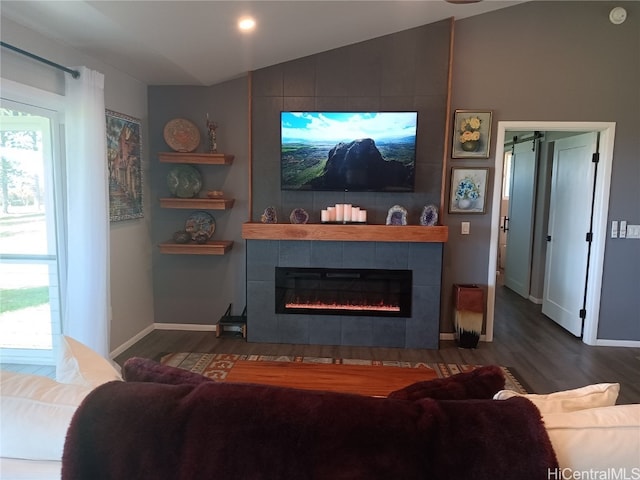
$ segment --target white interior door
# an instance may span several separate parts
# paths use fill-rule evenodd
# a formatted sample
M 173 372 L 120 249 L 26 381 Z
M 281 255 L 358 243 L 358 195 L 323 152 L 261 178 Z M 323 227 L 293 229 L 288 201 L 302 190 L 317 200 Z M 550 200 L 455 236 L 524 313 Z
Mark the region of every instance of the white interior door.
M 542 312 L 574 335 L 582 336 L 582 318 L 578 315 L 583 307 L 588 257 L 588 244 L 585 238 L 589 230 L 595 170 L 595 165 L 592 161 L 592 155 L 596 150 L 597 133 L 593 132 L 555 141 L 554 151 L 547 247 L 543 303 Z
M 532 151 L 532 142 L 525 142 L 515 145 L 511 163 L 511 184 L 509 200 L 508 226 L 506 248 L 506 257 L 504 273 L 504 282 L 505 286 L 527 299 L 530 293 L 531 265 L 536 186 L 537 166 L 537 152 Z

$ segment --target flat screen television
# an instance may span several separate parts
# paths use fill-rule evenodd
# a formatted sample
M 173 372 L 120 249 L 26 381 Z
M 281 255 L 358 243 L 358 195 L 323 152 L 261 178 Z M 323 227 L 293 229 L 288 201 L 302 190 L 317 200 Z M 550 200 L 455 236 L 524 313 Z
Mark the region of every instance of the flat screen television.
M 414 192 L 415 176 L 417 120 L 417 112 L 301 112 L 287 111 L 281 113 L 281 189 L 307 191 L 364 191 L 387 192 Z

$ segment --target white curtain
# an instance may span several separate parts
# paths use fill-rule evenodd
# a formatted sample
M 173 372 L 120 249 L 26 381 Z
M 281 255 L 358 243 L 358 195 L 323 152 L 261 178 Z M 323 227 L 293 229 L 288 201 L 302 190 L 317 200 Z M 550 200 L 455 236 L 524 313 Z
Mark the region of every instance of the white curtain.
M 76 79 L 67 74 L 66 79 L 65 145 L 66 149 L 67 251 L 66 289 L 64 302 L 63 333 L 83 343 L 104 357 L 109 359 L 110 303 L 109 234 L 108 170 L 106 155 L 105 105 L 104 98 L 104 75 L 84 67 L 79 67 L 80 77 Z

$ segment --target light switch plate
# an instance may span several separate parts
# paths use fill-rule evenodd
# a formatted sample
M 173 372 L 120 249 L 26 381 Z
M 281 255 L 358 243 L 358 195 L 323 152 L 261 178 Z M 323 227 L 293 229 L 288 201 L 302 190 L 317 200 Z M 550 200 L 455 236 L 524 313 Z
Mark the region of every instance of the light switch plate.
M 620 222 L 619 238 L 626 238 L 627 225 L 627 221 L 624 220 Z
M 627 225 L 626 234 L 627 232 L 627 239 L 640 239 L 640 225 Z
M 618 221 L 615 221 L 615 220 L 611 222 L 611 238 L 618 238 Z
M 461 222 L 461 234 L 466 235 L 468 235 L 470 232 L 470 222 Z

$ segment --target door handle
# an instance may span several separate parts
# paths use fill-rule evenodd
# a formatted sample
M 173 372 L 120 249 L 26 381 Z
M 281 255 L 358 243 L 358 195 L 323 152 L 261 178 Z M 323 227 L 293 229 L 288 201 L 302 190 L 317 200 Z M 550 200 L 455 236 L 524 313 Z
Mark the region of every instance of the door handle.
M 549 242 L 551 241 L 551 235 L 547 235 L 546 237 L 546 241 Z
M 508 226 L 509 222 L 509 218 L 510 217 L 507 216 L 503 217 L 503 223 L 501 227 L 501 229 L 505 232 L 507 232 L 509 230 Z

